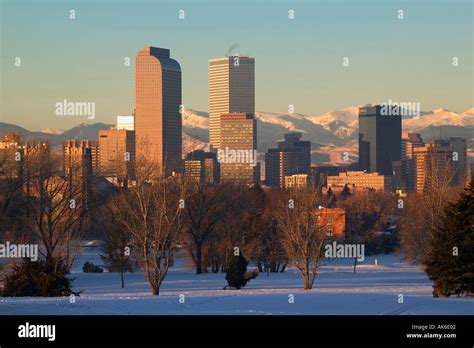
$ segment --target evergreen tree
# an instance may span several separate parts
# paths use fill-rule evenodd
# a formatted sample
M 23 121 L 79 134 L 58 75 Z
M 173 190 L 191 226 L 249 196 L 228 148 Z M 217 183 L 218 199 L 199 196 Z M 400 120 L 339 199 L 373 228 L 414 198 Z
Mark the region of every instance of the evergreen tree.
M 457 202 L 447 206 L 442 217 L 440 226 L 433 231 L 433 235 L 430 251 L 424 263 L 426 267 L 425 271 L 433 282 L 433 297 L 448 296 L 455 294 L 459 296 L 465 294 L 474 295 L 474 183 L 472 179 L 469 186 L 461 195 Z
M 331 208 L 335 206 L 337 200 L 331 187 L 329 187 L 327 191 L 328 203 L 327 202 L 328 208 Z
M 341 198 L 344 199 L 348 198 L 349 197 L 351 193 L 350 194 L 350 190 L 347 184 L 346 183 L 341 193 Z
M 110 272 L 119 272 L 121 277 L 121 287 L 124 288 L 124 272 L 133 272 L 133 264 L 130 258 L 130 242 L 129 237 L 120 224 L 115 224 L 106 235 L 104 243 L 100 257 L 104 263 L 105 268 Z
M 68 271 L 63 261 L 51 259 L 49 261 L 39 260 L 33 262 L 28 258 L 19 263 L 15 263 L 13 267 L 13 272 L 5 277 L 2 296 L 11 297 L 30 296 L 57 297 L 75 295 L 79 296 L 80 292 L 76 292 L 72 291 L 72 282 L 75 278 L 67 278 Z

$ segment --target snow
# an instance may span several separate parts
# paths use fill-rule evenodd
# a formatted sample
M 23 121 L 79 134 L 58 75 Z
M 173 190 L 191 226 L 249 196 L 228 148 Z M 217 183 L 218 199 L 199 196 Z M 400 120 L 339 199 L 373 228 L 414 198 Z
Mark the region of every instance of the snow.
M 182 252 L 165 279 L 159 296 L 152 296 L 142 272 L 125 274 L 125 289 L 120 288 L 120 279 L 118 273 L 82 273 L 81 269 L 84 262 L 89 261 L 100 264 L 98 248 L 88 247 L 78 259 L 73 269 L 74 290 L 84 292 L 71 304 L 68 298 L 0 298 L 0 315 L 32 315 L 36 314 L 57 315 L 72 315 L 91 314 L 100 315 L 163 314 L 171 315 L 254 314 L 349 315 L 353 314 L 372 315 L 434 315 L 438 314 L 455 315 L 474 315 L 474 300 L 467 298 L 433 298 L 431 283 L 419 267 L 405 262 L 397 255 L 380 255 L 367 258 L 358 265 L 356 275 L 352 271 L 352 259 L 333 260 L 323 265 L 316 278 L 314 290 L 302 290 L 302 279 L 296 269 L 291 268 L 283 273 L 266 275 L 261 273 L 242 290 L 221 290 L 226 285 L 224 273 L 193 275 L 192 266 Z M 405 301 L 401 304 L 397 302 L 401 293 Z M 289 303 L 289 294 L 294 295 L 294 303 Z M 179 303 L 180 295 L 184 295 L 184 303 Z M 374 258 L 378 259 L 378 266 L 374 265 Z

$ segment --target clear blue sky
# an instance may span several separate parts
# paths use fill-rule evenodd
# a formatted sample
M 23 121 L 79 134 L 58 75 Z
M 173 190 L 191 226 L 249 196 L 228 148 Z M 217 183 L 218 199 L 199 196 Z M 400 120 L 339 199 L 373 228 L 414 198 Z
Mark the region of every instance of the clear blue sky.
M 239 44 L 233 52 L 256 58 L 256 107 L 258 111 L 285 112 L 292 103 L 297 113 L 318 114 L 335 109 L 383 100 L 419 101 L 423 111 L 443 107 L 460 112 L 473 107 L 473 0 L 306 0 L 205 0 L 165 1 L 129 0 L 75 1 L 1 0 L 1 121 L 16 124 L 34 130 L 46 128 L 68 128 L 82 122 L 97 122 L 114 123 L 116 115 L 132 113 L 134 105 L 134 58 L 139 49 L 144 46 L 170 48 L 172 57 L 179 61 L 183 76 L 183 101 L 185 108 L 208 111 L 208 59 L 224 56 L 232 45 Z M 96 102 L 96 119 L 88 120 L 83 117 L 59 117 L 54 115 L 55 103 L 63 100 Z M 123 65 L 123 57 L 131 57 L 132 64 L 129 68 Z M 342 57 L 349 57 L 350 65 L 346 69 L 342 65 Z M 69 9 L 76 10 L 76 20 L 69 20 Z M 454 56 L 459 58 L 459 67 L 453 68 L 451 62 Z M 22 59 L 21 67 L 14 67 L 15 56 Z M 178 19 L 179 9 L 185 10 L 185 20 Z M 404 20 L 397 19 L 398 9 L 404 10 Z M 289 9 L 295 10 L 295 19 L 288 20 Z

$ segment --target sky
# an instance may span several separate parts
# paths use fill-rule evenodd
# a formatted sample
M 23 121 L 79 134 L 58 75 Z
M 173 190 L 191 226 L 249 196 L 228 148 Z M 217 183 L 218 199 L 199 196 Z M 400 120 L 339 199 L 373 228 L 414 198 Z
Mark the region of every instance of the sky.
M 474 106 L 473 0 L 161 0 L 79 0 L 0 0 L 1 30 L 0 121 L 15 124 L 31 130 L 50 128 L 68 129 L 80 123 L 115 123 L 116 115 L 130 115 L 134 108 L 134 62 L 136 54 L 144 45 L 170 49 L 171 56 L 181 64 L 184 108 L 208 112 L 208 59 L 225 56 L 232 46 L 236 47 L 231 53 L 254 57 L 256 73 L 256 111 L 287 112 L 290 104 L 294 105 L 295 112 L 316 115 L 346 107 L 387 100 L 419 102 L 425 111 L 441 108 L 462 112 Z M 93 120 L 83 116 L 55 116 L 55 104 L 66 99 L 75 102 L 95 102 L 96 115 Z M 124 66 L 125 57 L 130 57 L 131 66 Z M 343 67 L 343 57 L 349 58 L 349 66 Z M 458 57 L 458 66 L 453 68 L 453 57 Z M 75 10 L 76 19 L 70 19 L 70 10 Z M 16 57 L 21 58 L 21 66 L 15 66 Z M 184 10 L 185 19 L 179 19 L 180 10 Z M 290 10 L 294 10 L 294 19 L 288 19 Z M 399 10 L 403 10 L 403 19 L 399 19 Z

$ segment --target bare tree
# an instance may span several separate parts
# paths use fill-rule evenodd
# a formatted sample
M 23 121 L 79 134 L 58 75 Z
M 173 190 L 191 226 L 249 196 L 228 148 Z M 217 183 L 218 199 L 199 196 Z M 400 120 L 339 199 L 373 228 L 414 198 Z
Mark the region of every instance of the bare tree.
M 451 186 L 453 175 L 452 169 L 448 160 L 443 173 L 432 173 L 427 170 L 426 185 L 424 192 L 409 195 L 406 200 L 400 221 L 401 226 L 400 231 L 400 247 L 405 256 L 412 261 L 417 262 L 423 262 L 430 250 L 430 243 L 433 233 L 439 226 L 442 214 L 446 206 L 457 198 L 461 188 Z
M 189 197 L 187 198 L 185 211 L 188 239 L 188 246 L 196 267 L 196 274 L 200 274 L 207 270 L 207 265 L 203 259 L 203 247 L 217 227 L 218 223 L 222 221 L 230 212 L 230 206 L 234 198 L 231 194 L 232 190 L 232 184 L 222 184 L 216 185 L 194 181 L 190 185 Z
M 321 249 L 326 239 L 326 232 L 324 228 L 318 221 L 316 210 L 321 203 L 321 198 L 312 190 L 291 190 L 281 195 L 275 214 L 281 234 L 281 240 L 282 246 L 289 260 L 294 264 L 301 274 L 304 280 L 304 289 L 308 290 L 312 289 L 322 255 Z
M 119 223 L 123 225 L 131 236 L 134 244 L 141 254 L 140 259 L 153 295 L 159 295 L 160 288 L 173 261 L 180 235 L 184 227 L 182 212 L 186 202 L 186 185 L 180 176 L 165 178 L 157 171 L 158 166 L 142 158 L 137 161 L 136 168 L 136 184 L 124 189 L 111 199 L 111 208 Z
M 52 153 L 48 145 L 39 145 L 34 152 L 28 155 L 29 176 L 27 185 L 31 185 L 28 190 L 32 195 L 30 203 L 32 222 L 32 230 L 37 241 L 41 243 L 41 252 L 48 262 L 63 261 L 69 270 L 78 251 L 72 243 L 81 241 L 84 231 L 84 222 L 86 218 L 85 199 L 82 181 L 68 180 L 61 176 L 60 157 Z

